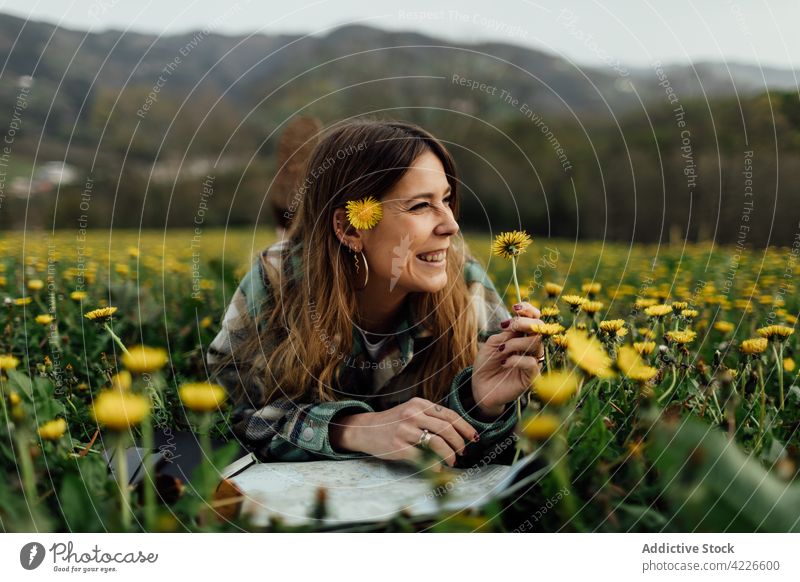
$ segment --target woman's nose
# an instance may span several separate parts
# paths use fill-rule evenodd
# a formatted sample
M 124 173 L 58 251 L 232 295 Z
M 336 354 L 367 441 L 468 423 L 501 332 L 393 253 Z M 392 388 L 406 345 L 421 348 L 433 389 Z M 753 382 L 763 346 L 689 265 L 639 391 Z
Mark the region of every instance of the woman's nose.
M 451 236 L 457 234 L 459 231 L 459 225 L 450 213 L 447 214 L 439 225 L 438 224 L 435 230 L 435 234 L 442 236 Z

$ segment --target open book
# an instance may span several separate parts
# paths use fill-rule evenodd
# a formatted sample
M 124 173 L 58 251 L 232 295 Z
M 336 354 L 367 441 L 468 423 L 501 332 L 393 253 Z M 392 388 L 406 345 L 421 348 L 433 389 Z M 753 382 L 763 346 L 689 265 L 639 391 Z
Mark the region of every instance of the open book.
M 513 465 L 478 465 L 469 469 L 452 469 L 447 484 L 434 484 L 409 465 L 372 458 L 352 460 L 285 463 L 259 463 L 252 454 L 235 461 L 222 472 L 222 477 L 234 485 L 243 498 L 240 513 L 249 516 L 254 525 L 263 527 L 278 519 L 287 526 L 303 525 L 315 521 L 316 525 L 332 526 L 386 520 L 402 511 L 413 517 L 433 516 L 442 511 L 456 511 L 468 508 L 477 508 L 514 491 L 524 469 L 526 486 L 542 477 L 549 469 L 535 452 Z M 326 490 L 326 518 L 320 523 L 312 517 L 320 487 Z

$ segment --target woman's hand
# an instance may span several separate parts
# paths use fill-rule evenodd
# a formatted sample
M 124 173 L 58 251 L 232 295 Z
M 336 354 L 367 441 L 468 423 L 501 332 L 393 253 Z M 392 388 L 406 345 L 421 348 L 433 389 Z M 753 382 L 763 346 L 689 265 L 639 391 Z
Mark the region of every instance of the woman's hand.
M 512 402 L 530 389 L 531 380 L 541 371 L 538 359 L 545 354 L 540 334 L 532 334 L 531 325 L 535 323 L 541 323 L 539 310 L 529 303 L 524 302 L 515 307 L 516 316 L 509 320 L 503 332 L 490 336 L 480 349 L 473 366 L 472 379 L 473 396 L 480 411 L 485 417 L 496 418 L 504 411 L 506 404 Z
M 417 445 L 425 428 L 432 434 L 428 447 L 450 466 L 455 465 L 456 455 L 462 455 L 467 441 L 478 441 L 478 434 L 470 424 L 455 412 L 442 406 L 421 398 L 412 398 L 411 400 L 382 412 L 356 414 L 342 417 L 331 423 L 329 431 L 331 442 L 335 449 L 362 452 L 388 460 L 416 460 L 420 453 Z

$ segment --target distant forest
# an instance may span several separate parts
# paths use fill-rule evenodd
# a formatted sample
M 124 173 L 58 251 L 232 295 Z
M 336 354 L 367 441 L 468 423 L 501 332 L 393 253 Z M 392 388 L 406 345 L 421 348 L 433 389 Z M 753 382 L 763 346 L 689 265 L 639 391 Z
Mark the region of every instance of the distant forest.
M 203 200 L 205 226 L 272 224 L 267 202 L 275 169 L 276 145 L 284 124 L 296 114 L 315 115 L 325 124 L 358 115 L 413 121 L 428 129 L 447 144 L 457 161 L 463 182 L 462 228 L 473 230 L 524 228 L 544 236 L 650 242 L 684 239 L 735 244 L 746 226 L 748 245 L 791 244 L 800 229 L 800 102 L 793 72 L 709 64 L 693 67 L 654 67 L 632 70 L 578 68 L 551 55 L 513 45 L 491 44 L 462 47 L 416 34 L 347 26 L 323 37 L 275 36 L 229 37 L 206 31 L 164 38 L 114 31 L 90 34 L 0 15 L 0 127 L 6 142 L 0 145 L 0 228 L 77 228 L 80 220 L 90 227 L 190 227 Z M 47 162 L 67 162 L 76 172 L 72 183 L 21 195 Z M 213 175 L 213 197 L 203 191 Z

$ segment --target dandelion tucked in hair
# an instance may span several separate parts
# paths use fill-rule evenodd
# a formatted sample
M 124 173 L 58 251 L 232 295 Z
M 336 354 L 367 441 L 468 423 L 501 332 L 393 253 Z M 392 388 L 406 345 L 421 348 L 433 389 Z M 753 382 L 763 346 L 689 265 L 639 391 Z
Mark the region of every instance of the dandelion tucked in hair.
M 576 329 L 571 329 L 566 332 L 567 342 L 567 353 L 570 359 L 585 372 L 589 375 L 604 378 L 609 378 L 614 376 L 611 366 L 612 362 L 611 359 L 597 338 L 590 336 L 584 332 Z
M 184 405 L 189 409 L 195 412 L 209 412 L 217 410 L 224 402 L 226 398 L 226 391 L 222 386 L 205 382 L 183 384 L 179 389 L 179 396 Z
M 741 342 L 740 349 L 741 352 L 748 355 L 756 355 L 764 353 L 768 346 L 768 340 L 765 338 L 752 338 Z
M 563 286 L 550 282 L 544 284 L 544 289 L 548 297 L 552 299 L 560 295 L 563 290 Z
M 766 339 L 780 341 L 785 340 L 794 333 L 794 329 L 788 326 L 776 325 L 765 326 L 757 330 L 758 335 Z
M 563 371 L 553 371 L 535 377 L 532 383 L 534 391 L 538 399 L 544 404 L 558 406 L 562 405 L 568 401 L 578 390 L 579 380 L 578 376 L 572 373 Z
M 382 203 L 371 196 L 362 199 L 349 201 L 346 203 L 347 217 L 351 225 L 358 230 L 368 230 L 374 228 L 382 218 Z
M 57 441 L 63 436 L 67 429 L 67 424 L 64 418 L 57 418 L 57 419 L 47 422 L 40 426 L 38 430 L 38 434 L 42 440 L 51 441 Z
M 522 299 L 519 286 L 516 269 L 516 260 L 519 255 L 523 253 L 532 242 L 531 238 L 525 231 L 512 231 L 508 232 L 503 232 L 496 236 L 492 245 L 492 254 L 496 256 L 512 260 L 512 274 L 517 296 L 517 301 L 521 303 Z
M 84 314 L 84 317 L 89 320 L 98 323 L 104 323 L 110 321 L 112 317 L 117 310 L 117 307 L 103 307 L 88 312 Z

